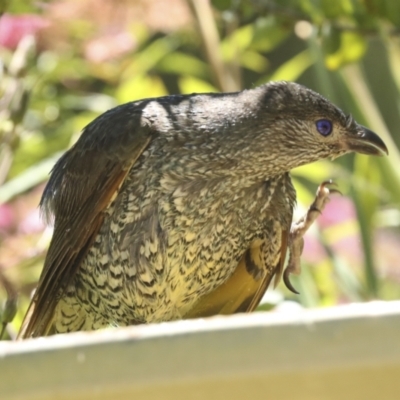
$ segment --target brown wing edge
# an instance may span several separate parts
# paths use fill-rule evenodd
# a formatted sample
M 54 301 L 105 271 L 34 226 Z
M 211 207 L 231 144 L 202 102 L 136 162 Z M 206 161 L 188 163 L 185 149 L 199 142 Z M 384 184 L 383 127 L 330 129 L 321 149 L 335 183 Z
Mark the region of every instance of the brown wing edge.
M 107 148 L 108 142 L 101 148 L 92 146 L 87 149 L 76 149 L 80 141 L 59 160 L 53 170 L 51 177 L 43 195 L 40 205 L 46 219 L 54 213 L 54 232 L 41 276 L 36 290 L 24 318 L 18 338 L 38 337 L 49 333 L 56 306 L 61 295 L 73 278 L 79 267 L 80 263 L 87 253 L 103 221 L 104 212 L 116 195 L 130 169 L 151 141 L 151 136 L 144 130 L 137 135 L 129 149 L 125 148 L 123 154 L 130 158 L 125 160 L 113 156 L 113 152 L 117 149 Z M 89 193 L 85 198 L 84 193 Z
M 281 252 L 279 263 L 275 268 L 273 272 L 267 269 L 265 265 L 258 265 L 259 268 L 265 271 L 264 275 L 257 280 L 248 272 L 249 267 L 245 264 L 249 262 L 248 258 L 250 249 L 244 254 L 233 274 L 226 282 L 210 293 L 201 297 L 197 303 L 188 311 L 182 316 L 185 318 L 201 318 L 216 315 L 228 315 L 238 313 L 251 312 L 257 307 L 266 291 L 274 275 L 282 275 L 287 250 L 288 238 L 288 230 L 283 230 L 281 242 L 282 243 Z M 256 246 L 253 251 L 257 250 Z
M 288 237 L 289 235 L 287 230 L 282 230 L 281 241 L 281 253 L 278 265 L 276 266 L 275 271 L 271 274 L 266 273 L 256 293 L 247 308 L 245 312 L 251 312 L 255 310 L 261 301 L 273 277 L 275 276 L 274 287 L 276 287 L 280 280 L 283 272 L 286 256 L 288 244 Z

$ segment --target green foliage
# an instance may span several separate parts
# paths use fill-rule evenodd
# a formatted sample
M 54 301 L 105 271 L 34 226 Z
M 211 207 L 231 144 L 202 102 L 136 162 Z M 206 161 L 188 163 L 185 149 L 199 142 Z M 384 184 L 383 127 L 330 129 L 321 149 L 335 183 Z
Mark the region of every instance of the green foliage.
M 396 274 L 376 263 L 387 264 L 377 253 L 376 228 L 383 234 L 389 229 L 394 229 L 398 241 L 400 221 L 388 221 L 384 214 L 398 212 L 400 200 L 399 137 L 389 135 L 396 132 L 400 118 L 396 104 L 400 89 L 400 54 L 398 38 L 400 26 L 400 2 L 391 0 L 256 0 L 214 0 L 212 12 L 196 7 L 195 0 L 181 4 L 188 5 L 189 22 L 182 26 L 178 17 L 174 29 L 157 26 L 145 15 L 144 20 L 126 21 L 120 13 L 120 21 L 105 22 L 101 15 L 101 5 L 88 16 L 73 8 L 74 0 L 64 0 L 63 5 L 73 16 L 52 22 L 53 15 L 45 6 L 41 10 L 30 1 L 19 0 L 10 2 L 3 0 L 0 5 L 11 14 L 36 13 L 53 23 L 39 35 L 39 46 L 21 42 L 16 51 L 0 48 L 0 57 L 4 66 L 0 83 L 0 126 L 0 202 L 6 202 L 13 207 L 20 201 L 28 201 L 27 208 L 34 209 L 30 199 L 37 199 L 54 161 L 76 140 L 81 129 L 100 113 L 120 103 L 173 93 L 213 92 L 223 90 L 238 90 L 272 80 L 296 80 L 323 94 L 380 134 L 390 148 L 390 159 L 378 160 L 361 156 L 349 156 L 334 163 L 324 162 L 298 169 L 294 174 L 300 206 L 309 205 L 318 184 L 329 177 L 337 181 L 342 191 L 353 199 L 357 218 L 347 223 L 360 239 L 363 257 L 355 263 L 334 251 L 335 244 L 329 229 L 316 229 L 313 233 L 322 245 L 325 254 L 319 261 L 319 267 L 307 265 L 297 283 L 301 296 L 296 298 L 285 292 L 286 296 L 310 306 L 335 304 L 340 301 L 400 297 L 399 285 L 387 278 Z M 17 256 L 0 256 L 0 264 L 23 297 L 21 304 L 26 307 L 27 297 L 37 279 L 49 239 L 48 231 L 23 234 L 11 230 L 0 236 L 0 246 L 6 249 L 17 241 L 21 249 Z M 123 32 L 120 40 L 113 39 L 109 31 Z M 119 7 L 133 7 L 138 1 L 121 3 Z M 377 70 L 382 84 L 372 83 Z M 124 39 L 127 47 L 114 54 Z M 20 322 L 23 311 L 19 309 L 15 326 Z M 58 2 L 48 2 L 57 11 Z M 390 98 L 389 106 L 383 106 L 386 98 Z M 112 0 L 103 0 L 101 4 L 106 6 Z M 202 24 L 208 28 L 204 31 L 198 27 Z

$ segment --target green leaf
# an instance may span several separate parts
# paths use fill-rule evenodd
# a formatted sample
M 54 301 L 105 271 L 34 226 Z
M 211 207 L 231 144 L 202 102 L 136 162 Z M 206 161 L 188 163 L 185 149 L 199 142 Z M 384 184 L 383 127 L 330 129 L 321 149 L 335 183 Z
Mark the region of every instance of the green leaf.
M 230 9 L 233 8 L 235 2 L 237 1 L 233 0 L 212 0 L 212 5 L 217 9 L 220 11 L 225 11 Z
M 284 25 L 279 19 L 272 15 L 266 17 L 261 17 L 257 19 L 253 25 L 254 26 L 253 37 L 250 47 L 255 50 L 265 52 L 271 51 L 275 48 L 288 36 L 290 31 L 290 27 Z
M 326 18 L 338 18 L 342 17 L 346 15 L 351 15 L 354 10 L 353 5 L 351 0 L 321 0 L 321 8 Z
M 32 13 L 38 9 L 38 7 L 36 3 L 30 0 L 0 0 L 0 13 L 6 12 L 12 14 Z
M 168 94 L 168 93 L 161 78 L 157 76 L 151 76 L 142 74 L 134 75 L 131 79 L 122 82 L 118 89 L 116 90 L 115 95 L 119 103 L 124 103 L 145 98 L 149 98 L 163 96 Z
M 275 72 L 267 79 L 270 80 L 277 81 L 279 80 L 296 81 L 312 64 L 314 62 L 308 49 L 295 56 L 275 70 Z
M 363 36 L 357 33 L 353 32 L 342 32 L 340 36 L 340 47 L 335 53 L 326 55 L 325 61 L 327 68 L 333 70 L 337 69 L 345 64 L 353 62 L 358 60 L 364 55 L 367 48 L 366 42 Z
M 8 202 L 14 197 L 23 193 L 48 179 L 49 174 L 56 161 L 57 161 L 61 154 L 57 153 L 49 158 L 42 161 L 27 169 L 22 173 L 13 179 L 8 181 L 0 187 L 0 203 Z
M 209 77 L 209 69 L 206 63 L 196 57 L 182 52 L 177 51 L 166 55 L 157 65 L 157 70 L 166 73 L 171 73 L 179 75 L 191 75 L 200 78 L 204 79 Z
M 333 54 L 339 51 L 341 44 L 342 37 L 341 35 L 341 31 L 330 24 L 325 24 L 322 29 L 321 40 L 322 38 L 322 46 L 324 53 L 328 55 Z
M 267 70 L 268 64 L 268 60 L 257 52 L 251 50 L 247 50 L 241 55 L 240 60 L 240 65 L 247 68 L 248 69 L 255 72 L 262 73 Z
M 393 23 L 397 26 L 400 26 L 400 2 L 396 0 L 368 0 L 364 1 L 366 8 L 371 15 L 379 16 L 385 18 Z
M 125 70 L 121 78 L 122 80 L 126 79 L 130 79 L 136 75 L 140 74 L 144 74 L 156 67 L 161 60 L 176 49 L 180 42 L 174 36 L 166 36 L 153 41 L 136 54 L 132 61 Z
M 179 87 L 182 94 L 203 93 L 218 92 L 218 90 L 208 82 L 203 80 L 198 79 L 194 77 L 188 76 L 184 76 L 179 79 Z
M 242 52 L 249 47 L 252 42 L 253 36 L 253 26 L 250 24 L 237 29 L 230 35 L 224 39 L 221 43 L 221 50 L 224 60 L 228 61 L 232 61 Z

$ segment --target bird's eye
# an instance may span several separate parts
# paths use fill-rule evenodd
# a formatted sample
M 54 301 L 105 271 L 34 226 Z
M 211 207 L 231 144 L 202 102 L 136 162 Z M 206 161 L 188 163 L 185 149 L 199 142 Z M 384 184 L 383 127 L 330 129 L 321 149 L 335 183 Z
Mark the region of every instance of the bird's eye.
M 319 133 L 324 136 L 328 136 L 332 131 L 332 122 L 329 120 L 325 119 L 321 119 L 321 120 L 316 121 L 316 127 Z

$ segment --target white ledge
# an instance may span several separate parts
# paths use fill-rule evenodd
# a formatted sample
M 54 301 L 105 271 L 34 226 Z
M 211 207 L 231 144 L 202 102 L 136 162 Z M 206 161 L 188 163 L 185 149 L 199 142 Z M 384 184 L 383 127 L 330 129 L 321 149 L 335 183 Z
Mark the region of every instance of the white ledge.
M 0 342 L 0 399 L 144 399 L 188 400 L 193 399 L 261 399 L 282 400 L 286 399 L 307 400 L 361 399 L 400 400 L 400 301 L 356 304 L 317 310 L 303 310 L 292 313 L 258 313 L 122 328 L 110 329 L 96 332 L 61 335 L 18 342 Z

